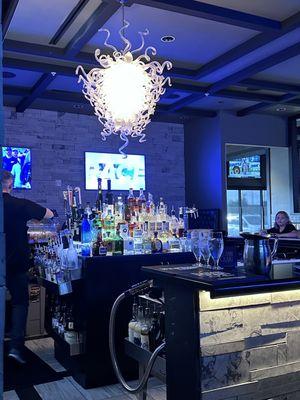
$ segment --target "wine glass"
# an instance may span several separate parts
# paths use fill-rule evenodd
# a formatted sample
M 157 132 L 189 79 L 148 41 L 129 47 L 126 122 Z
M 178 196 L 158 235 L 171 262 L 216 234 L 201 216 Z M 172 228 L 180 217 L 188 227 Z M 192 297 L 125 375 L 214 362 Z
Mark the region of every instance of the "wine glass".
M 223 252 L 224 248 L 224 244 L 222 232 L 212 232 L 209 241 L 209 246 L 211 255 L 214 261 L 214 266 L 213 268 L 217 270 L 220 269 L 219 264 L 219 260 Z
M 198 238 L 194 238 L 192 241 L 192 250 L 194 254 L 197 259 L 198 264 L 202 263 L 201 262 L 201 255 L 200 242 Z
M 208 237 L 204 238 L 202 238 L 199 240 L 199 244 L 200 252 L 204 261 L 204 265 L 207 267 L 209 267 L 209 260 L 211 256 L 210 246 Z

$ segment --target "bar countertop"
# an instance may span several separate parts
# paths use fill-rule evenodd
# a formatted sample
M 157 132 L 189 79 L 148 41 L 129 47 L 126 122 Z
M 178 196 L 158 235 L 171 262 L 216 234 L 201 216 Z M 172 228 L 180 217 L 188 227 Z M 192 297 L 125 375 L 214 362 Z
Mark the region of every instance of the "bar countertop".
M 194 290 L 205 290 L 210 292 L 211 298 L 236 295 L 261 293 L 274 291 L 300 289 L 300 265 L 286 261 L 286 264 L 273 265 L 269 276 L 247 274 L 244 270 L 240 268 L 232 270 L 230 269 L 214 270 L 202 267 L 196 264 L 160 265 L 142 268 L 146 275 L 159 281 L 171 284 L 176 282 L 184 285 L 188 285 Z

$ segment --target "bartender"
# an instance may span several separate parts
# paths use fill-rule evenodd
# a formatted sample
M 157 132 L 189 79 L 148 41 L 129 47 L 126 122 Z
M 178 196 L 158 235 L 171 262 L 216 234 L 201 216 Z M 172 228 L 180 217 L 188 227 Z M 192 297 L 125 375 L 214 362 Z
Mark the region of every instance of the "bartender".
M 300 239 L 300 231 L 299 233 L 294 225 L 293 225 L 287 212 L 283 211 L 278 211 L 275 217 L 275 221 L 274 226 L 266 231 L 269 234 L 273 235 L 277 237 L 290 237 L 295 238 L 299 237 Z

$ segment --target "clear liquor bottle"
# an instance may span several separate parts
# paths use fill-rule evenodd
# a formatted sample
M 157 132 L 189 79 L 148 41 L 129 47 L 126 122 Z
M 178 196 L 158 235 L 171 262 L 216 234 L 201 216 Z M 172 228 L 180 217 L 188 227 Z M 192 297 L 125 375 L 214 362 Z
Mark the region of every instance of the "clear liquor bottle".
M 150 350 L 149 335 L 151 325 L 150 320 L 150 311 L 149 307 L 146 307 L 145 309 L 144 318 L 141 325 L 141 347 L 146 350 L 148 351 Z
M 142 254 L 143 252 L 143 243 L 142 234 L 142 230 L 136 227 L 133 230 L 134 251 L 135 254 Z
M 147 221 L 145 223 L 144 221 L 143 228 L 142 241 L 143 253 L 146 254 L 151 254 L 152 252 L 152 245 L 151 236 L 149 232 L 149 225 Z
M 135 326 L 137 322 L 138 305 L 135 300 L 132 307 L 132 317 L 128 325 L 128 337 L 130 342 L 133 343 L 134 343 L 134 338 Z
M 143 209 L 145 212 L 146 206 L 146 198 L 144 194 L 143 188 L 140 188 L 140 191 L 139 196 L 137 200 L 138 203 L 139 213 L 142 213 Z
M 134 327 L 134 343 L 139 346 L 141 346 L 141 332 L 144 315 L 143 306 L 139 305 L 138 308 L 137 321 Z

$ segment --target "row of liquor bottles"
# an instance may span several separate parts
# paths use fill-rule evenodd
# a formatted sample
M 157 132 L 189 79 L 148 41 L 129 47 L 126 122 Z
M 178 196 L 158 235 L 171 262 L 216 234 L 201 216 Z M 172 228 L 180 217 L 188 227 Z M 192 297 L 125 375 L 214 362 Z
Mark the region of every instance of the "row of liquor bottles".
M 83 344 L 83 335 L 79 328 L 79 324 L 76 320 L 73 305 L 69 302 L 63 299 L 63 297 L 53 296 L 48 299 L 47 312 L 52 331 L 53 331 L 63 338 L 69 345 Z
M 140 297 L 134 300 L 132 307 L 132 317 L 128 324 L 128 340 L 146 350 L 153 352 L 163 341 L 165 337 L 165 313 L 163 309 L 163 305 L 161 304 L 145 301 Z

